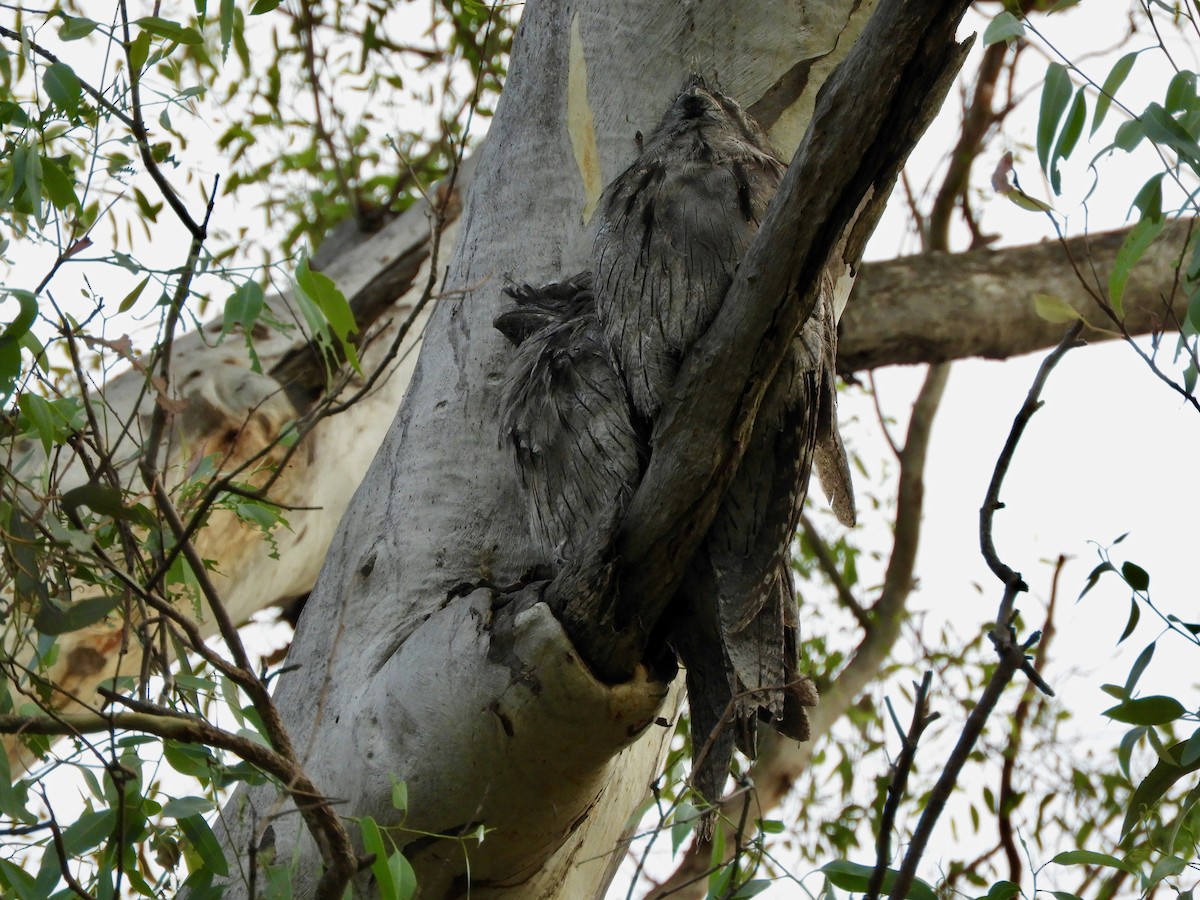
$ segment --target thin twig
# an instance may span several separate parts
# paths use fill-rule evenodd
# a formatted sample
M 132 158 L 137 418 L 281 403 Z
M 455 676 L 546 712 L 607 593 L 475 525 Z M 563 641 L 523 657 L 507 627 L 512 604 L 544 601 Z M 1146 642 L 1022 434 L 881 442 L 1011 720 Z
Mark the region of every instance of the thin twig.
M 1050 696 L 1054 693 L 1029 662 L 1026 653 L 1040 639 L 1040 632 L 1035 632 L 1023 644 L 1017 641 L 1013 623 L 1013 603 L 1017 594 L 1028 589 L 1020 575 L 1003 563 L 995 553 L 991 532 L 994 510 L 1000 508 L 999 491 L 1020 439 L 1031 417 L 1041 407 L 1040 394 L 1051 371 L 1069 350 L 1082 344 L 1078 338 L 1083 323 L 1076 321 L 1041 365 L 1025 401 L 1015 418 L 1008 438 L 998 458 L 980 517 L 980 543 L 989 566 L 1005 586 L 996 625 L 988 635 L 999 656 L 999 661 L 978 703 L 972 711 L 928 799 L 891 890 L 893 896 L 906 897 L 916 875 L 916 869 L 948 800 L 955 790 L 959 777 L 1002 694 L 1018 671 L 1023 671 L 1037 688 Z
M 896 724 L 902 744 L 901 752 L 894 766 L 880 820 L 876 846 L 876 864 L 868 884 L 865 900 L 877 900 L 887 872 L 891 854 L 890 841 L 900 803 L 905 795 L 908 780 L 915 758 L 918 743 L 925 729 L 941 715 L 928 712 L 928 695 L 933 673 L 927 669 L 920 684 L 914 684 L 915 692 L 912 718 L 907 734 Z M 890 701 L 888 707 L 891 712 Z
M 68 863 L 70 856 L 66 848 L 61 829 L 54 815 L 52 806 L 44 788 L 39 785 L 38 792 L 49 813 L 48 825 L 51 831 L 54 846 L 59 864 L 60 874 L 70 890 L 77 896 L 89 900 L 94 900 L 94 896 L 83 887 L 70 870 Z
M 1020 854 L 1016 846 L 1012 816 L 1018 802 L 1018 796 L 1012 783 L 1023 735 L 1024 727 L 1038 693 L 1032 685 L 1028 685 L 1022 695 L 1013 716 L 1013 722 L 1008 744 L 1005 750 L 997 801 L 997 824 L 1001 845 L 1009 866 L 1009 880 L 1019 885 L 1022 868 Z M 1058 593 L 1059 578 L 1067 558 L 1060 554 L 1056 563 L 1052 578 L 1052 586 L 1041 637 L 1033 664 L 1036 671 L 1042 669 L 1054 634 L 1054 617 Z
M 829 582 L 834 586 L 840 601 L 864 629 L 869 629 L 873 623 L 870 615 L 856 599 L 846 583 L 828 546 L 806 513 L 801 513 L 800 524 L 817 560 L 819 566 Z
M 993 542 L 993 523 L 995 512 L 1004 507 L 999 498 L 1001 487 L 1028 422 L 1041 406 L 1040 396 L 1051 371 L 1068 351 L 1084 344 L 1079 338 L 1084 323 L 1077 320 L 1071 326 L 1057 347 L 1046 358 L 1040 367 L 1023 405 L 1015 418 L 1007 440 L 997 460 L 984 502 L 980 509 L 980 544 L 982 554 L 990 569 L 1005 586 L 1005 594 L 995 623 L 998 630 L 1008 628 L 1016 593 L 1028 591 L 1028 587 L 1020 575 L 1000 560 Z

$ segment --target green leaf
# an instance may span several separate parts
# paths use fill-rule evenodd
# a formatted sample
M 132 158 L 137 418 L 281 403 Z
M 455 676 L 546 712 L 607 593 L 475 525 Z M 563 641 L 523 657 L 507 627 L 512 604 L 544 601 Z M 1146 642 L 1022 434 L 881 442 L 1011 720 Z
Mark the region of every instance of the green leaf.
M 49 590 L 43 574 L 43 560 L 45 549 L 39 533 L 19 507 L 14 506 L 10 510 L 8 528 L 5 541 L 8 558 L 7 562 L 12 572 L 15 591 L 18 601 L 27 607 L 36 609 L 49 605 Z
M 197 744 L 185 743 L 168 739 L 163 742 L 163 757 L 171 767 L 182 774 L 204 779 L 208 779 L 219 766 L 215 758 L 207 748 Z
M 978 900 L 1011 900 L 1020 894 L 1020 886 L 1008 880 L 1002 880 L 992 885 L 987 894 Z
M 281 0 L 256 0 L 250 11 L 251 16 L 262 15 L 275 9 L 280 4 Z
M 64 847 L 68 857 L 79 856 L 95 847 L 112 834 L 118 818 L 114 810 L 105 809 L 97 811 L 85 811 L 72 823 L 62 833 Z
M 222 62 L 226 60 L 232 38 L 235 21 L 236 0 L 220 0 L 220 7 L 219 18 Z
M 1096 566 L 1089 575 L 1086 583 L 1077 600 L 1081 600 L 1098 582 L 1099 578 L 1105 573 L 1110 571 L 1115 572 L 1115 567 L 1109 562 L 1105 561 Z
M 1111 69 L 1102 86 L 1096 102 L 1091 130 L 1091 134 L 1095 134 L 1104 120 L 1119 89 L 1126 79 L 1138 55 L 1138 52 L 1131 52 L 1122 57 Z
M 1027 194 L 1021 190 L 1015 187 L 1010 189 L 1004 194 L 1012 203 L 1025 210 L 1034 212 L 1053 213 L 1053 207 Z
M 679 849 L 692 832 L 699 820 L 700 814 L 694 805 L 686 801 L 681 801 L 676 808 L 671 827 L 672 854 L 677 853 Z
M 301 259 L 297 271 L 297 282 L 317 305 L 329 323 L 335 335 L 344 340 L 349 335 L 357 331 L 357 324 L 354 319 L 353 313 L 344 295 L 326 274 L 311 269 L 307 259 Z
M 1200 333 L 1200 287 L 1192 293 L 1189 302 L 1187 319 L 1193 329 Z
M 16 383 L 21 373 L 21 343 L 4 337 L 0 337 L 0 404 L 7 403 L 16 387 Z
M 195 815 L 179 820 L 179 824 L 188 840 L 190 850 L 200 862 L 202 870 L 213 875 L 224 876 L 229 874 L 228 865 L 220 845 L 211 829 L 202 816 Z M 194 864 L 188 867 L 196 872 L 197 868 Z
M 1132 729 L 1123 736 L 1118 747 L 1117 758 L 1120 769 L 1127 779 L 1131 780 L 1130 769 L 1131 758 L 1133 750 L 1148 730 L 1146 727 L 1140 726 Z
M 236 289 L 226 300 L 220 340 L 232 331 L 235 326 L 240 326 L 248 338 L 261 312 L 264 302 L 264 295 L 261 287 L 254 280 L 247 280 Z
M 14 892 L 13 896 L 22 900 L 42 900 L 35 878 L 31 875 L 7 860 L 0 858 L 0 883 L 8 887 Z
M 82 96 L 82 88 L 78 78 L 70 66 L 61 62 L 56 62 L 47 67 L 43 75 L 43 86 L 48 96 L 55 106 L 69 115 L 75 115 L 78 111 L 79 103 Z
M 1050 894 L 1057 900 L 1082 900 L 1078 896 L 1068 892 L 1062 891 L 1050 891 Z
M 1151 642 L 1143 650 L 1131 668 L 1130 672 L 1124 687 L 1124 696 L 1128 697 L 1132 695 L 1141 676 L 1152 659 L 1156 648 L 1156 642 Z
M 1196 104 L 1196 73 L 1187 70 L 1183 70 L 1176 73 L 1172 78 L 1169 84 L 1164 98 L 1166 109 L 1171 113 L 1192 111 Z
M 389 853 L 379 828 L 373 818 L 365 817 L 359 821 L 364 848 L 367 853 L 374 854 L 374 858 L 371 864 L 371 871 L 375 878 L 378 896 L 383 900 L 398 900 L 399 890 L 388 862 Z
M 1141 214 L 1141 218 L 1149 218 L 1155 220 L 1162 219 L 1162 183 L 1165 173 L 1160 173 L 1151 177 L 1141 188 L 1132 203 L 1132 207 L 1138 209 Z
M 1073 93 L 1073 89 L 1068 71 L 1064 66 L 1058 63 L 1051 63 L 1048 68 L 1044 83 L 1039 113 L 1036 142 L 1038 159 L 1043 171 L 1049 176 L 1050 171 L 1051 148 L 1061 120 Z
M 982 43 L 986 46 L 1002 41 L 1009 41 L 1025 35 L 1025 28 L 1023 23 L 1014 16 L 1011 12 L 1003 11 L 993 18 L 985 30 Z
M 1196 172 L 1200 172 L 1200 147 L 1192 136 L 1158 103 L 1149 103 L 1141 117 L 1143 128 L 1147 137 L 1158 144 L 1165 145 L 1176 151 L 1183 160 Z
M 394 809 L 402 813 L 407 811 L 408 807 L 408 795 L 406 782 L 396 779 L 393 775 L 392 782 L 391 802 Z
M 144 32 L 186 45 L 199 45 L 203 43 L 202 35 L 194 28 L 184 26 L 174 21 L 155 16 L 148 16 L 137 20 L 136 23 Z
M 66 168 L 66 163 L 47 157 L 42 157 L 41 164 L 43 180 L 43 187 L 48 198 L 56 209 L 64 211 L 73 207 L 77 209 L 81 208 L 81 204 L 75 192 L 75 183 L 74 174 Z
M 202 815 L 213 810 L 213 802 L 208 798 L 197 796 L 187 796 L 170 799 L 164 806 L 161 814 L 164 818 L 177 819 L 182 819 L 197 815 Z
M 1155 885 L 1166 878 L 1178 875 L 1187 868 L 1187 861 L 1172 855 L 1166 855 L 1159 859 L 1154 865 L 1148 880 L 1150 886 Z
M 29 421 L 31 429 L 39 438 L 42 444 L 44 452 L 48 458 L 51 453 L 57 432 L 57 427 L 61 421 L 49 401 L 42 397 L 32 393 L 24 392 L 17 399 L 18 407 Z
M 0 337 L 7 340 L 17 340 L 29 331 L 37 317 L 38 311 L 38 304 L 35 296 L 32 292 L 21 289 L 6 289 L 4 294 L 17 300 L 19 304 L 18 314 L 8 326 L 0 333 Z
M 1079 88 L 1076 92 L 1069 112 L 1050 159 L 1051 184 L 1056 194 L 1061 193 L 1061 178 L 1058 166 L 1058 161 L 1068 159 L 1081 135 L 1086 119 L 1086 101 L 1083 88 Z
M 146 31 L 142 31 L 130 42 L 129 57 L 130 66 L 135 73 L 140 74 L 148 59 L 152 39 L 150 33 Z
M 1149 726 L 1166 724 L 1175 721 L 1185 714 L 1186 710 L 1177 699 L 1162 694 L 1125 701 L 1102 712 L 1101 714 L 1112 719 L 1129 724 Z
M 1195 834 L 1195 823 L 1188 820 L 1195 818 L 1192 813 L 1200 802 L 1200 784 L 1190 790 L 1179 805 L 1178 812 L 1170 828 L 1169 836 L 1164 846 L 1174 848 L 1176 852 L 1185 852 L 1193 846 L 1190 835 L 1185 832 L 1182 840 L 1180 840 L 1180 833 L 1186 823 L 1190 825 L 1188 831 Z
M 1197 728 L 1190 737 L 1183 745 L 1180 754 L 1180 764 L 1185 767 L 1191 765 L 1200 761 L 1200 728 Z
M 397 895 L 400 900 L 412 900 L 417 894 L 417 879 L 414 869 L 406 858 L 400 851 L 396 851 L 388 858 L 388 865 L 391 870 L 393 880 L 397 886 Z
M 83 629 L 103 619 L 115 608 L 117 601 L 115 597 L 96 597 L 79 600 L 75 600 L 62 604 L 53 599 L 41 604 L 33 620 L 34 626 L 41 634 L 54 636 Z
M 12 151 L 11 166 L 14 175 L 12 185 L 14 200 L 23 199 L 28 204 L 34 218 L 41 227 L 45 224 L 42 199 L 43 195 L 41 165 L 41 155 L 34 149 L 22 143 Z
M 1121 572 L 1122 576 L 1133 590 L 1141 592 L 1145 592 L 1148 588 L 1150 580 L 1150 576 L 1146 571 L 1136 564 L 1127 560 L 1122 565 Z
M 1117 253 L 1109 279 L 1109 288 L 1110 302 L 1119 316 L 1123 316 L 1123 297 L 1127 283 L 1134 267 L 1147 251 L 1164 227 L 1166 221 L 1143 218 L 1129 232 Z
M 58 32 L 59 38 L 64 41 L 73 41 L 85 37 L 98 27 L 98 23 L 87 18 L 72 16 L 59 12 L 64 21 Z
M 118 312 L 126 312 L 133 307 L 148 283 L 151 276 L 147 275 L 124 297 L 118 307 Z
M 1082 318 L 1079 312 L 1067 302 L 1058 297 L 1040 293 L 1034 293 L 1034 299 L 1035 311 L 1037 315 L 1047 321 L 1054 323 L 1062 323 L 1074 321 Z
M 29 118 L 24 110 L 19 104 L 6 100 L 0 100 L 0 125 L 11 125 L 17 128 L 23 128 L 28 127 L 31 123 Z
M 785 823 L 779 820 L 760 820 L 758 823 L 759 830 L 765 834 L 781 834 L 786 831 L 786 827 Z
M 1136 875 L 1136 870 L 1128 864 L 1112 856 L 1093 851 L 1083 850 L 1072 850 L 1058 854 L 1050 860 L 1051 863 L 1061 865 L 1089 865 L 1115 868 Z
M 841 860 L 824 865 L 820 870 L 834 886 L 848 890 L 861 892 L 867 890 L 874 867 Z M 908 900 L 936 900 L 936 894 L 927 883 L 919 879 L 915 879 L 907 895 Z M 890 896 L 898 872 L 892 869 L 887 869 L 884 876 L 881 893 Z
M 1118 127 L 1114 136 L 1113 145 L 1129 153 L 1135 149 L 1147 135 L 1140 119 L 1133 119 L 1123 123 Z
M 94 482 L 90 482 L 67 491 L 61 496 L 61 506 L 70 515 L 77 514 L 79 506 L 85 506 L 100 514 L 116 519 L 131 521 L 146 527 L 152 527 L 155 523 L 153 518 L 145 508 L 139 504 L 127 507 L 124 502 L 124 494 L 119 488 Z
M 1140 618 L 1140 610 L 1136 599 L 1134 597 L 1131 601 L 1130 613 L 1123 631 L 1117 642 L 1118 645 L 1130 636 L 1136 628 Z
M 6 753 L 0 755 L 0 813 L 16 821 L 27 823 L 37 822 L 37 815 L 27 808 L 28 795 L 28 783 L 18 778 L 14 782 Z
M 1176 782 L 1185 776 L 1200 769 L 1200 761 L 1194 761 L 1186 765 L 1178 765 L 1166 760 L 1161 759 L 1146 776 L 1134 791 L 1130 799 L 1121 830 L 1122 840 L 1154 808 Z M 1186 744 L 1180 742 L 1168 749 L 1168 754 L 1178 759 Z
M 330 329 L 337 340 L 344 357 L 356 370 L 360 370 L 355 349 L 347 338 L 358 330 L 352 310 L 344 295 L 330 278 L 322 273 L 312 270 L 306 258 L 300 260 L 296 275 L 296 298 L 309 326 L 317 337 L 326 335 Z

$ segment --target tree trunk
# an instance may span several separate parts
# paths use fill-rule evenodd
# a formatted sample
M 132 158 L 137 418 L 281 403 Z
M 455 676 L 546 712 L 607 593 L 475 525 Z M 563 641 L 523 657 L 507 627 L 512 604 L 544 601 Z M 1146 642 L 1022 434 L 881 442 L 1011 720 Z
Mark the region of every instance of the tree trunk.
M 693 66 L 748 106 L 789 154 L 814 108 L 851 148 L 862 130 L 861 160 L 830 178 L 796 246 L 777 247 L 775 257 L 805 260 L 770 303 L 799 302 L 848 242 L 856 256 L 903 157 L 929 117 L 930 93 L 945 86 L 961 55 L 950 39 L 956 15 L 939 11 L 941 32 L 925 43 L 922 4 L 894 4 L 884 26 L 875 21 L 861 67 L 841 71 L 838 91 L 860 91 L 859 119 L 837 113 L 815 97 L 825 77 L 851 49 L 870 12 L 869 4 L 821 2 L 798 9 L 765 0 L 751 4 L 583 3 L 546 0 L 526 7 L 505 91 L 465 207 L 444 300 L 431 319 L 408 396 L 338 531 L 293 643 L 291 662 L 299 668 L 282 677 L 276 694 L 311 777 L 350 816 L 371 816 L 387 827 L 416 868 L 424 897 L 460 895 L 494 897 L 576 897 L 603 892 L 619 854 L 617 840 L 658 768 L 671 731 L 659 717 L 673 715 L 671 688 L 639 665 L 630 679 L 615 685 L 598 682 L 541 597 L 541 584 L 522 585 L 535 561 L 510 458 L 497 439 L 497 400 L 510 350 L 492 326 L 505 278 L 546 281 L 587 267 L 590 238 L 584 223 L 602 188 L 633 156 L 635 131 L 652 127 Z M 272 787 L 241 791 L 224 810 L 232 848 L 296 865 L 296 896 L 311 896 L 319 865 L 311 843 Z M 829 131 L 808 138 L 801 159 L 811 166 L 831 153 Z M 392 808 L 392 781 L 408 784 L 405 813 Z M 881 49 L 889 39 L 905 49 L 891 62 Z M 481 845 L 470 838 L 481 825 L 492 830 Z M 867 101 L 896 96 L 899 106 Z
M 584 227 L 600 189 L 631 159 L 636 131 L 650 129 L 691 68 L 715 75 L 721 88 L 745 103 L 789 155 L 799 142 L 825 78 L 849 50 L 875 4 L 813 2 L 801 10 L 764 0 L 748 4 L 585 3 L 577 10 L 558 0 L 529 4 L 503 99 L 462 222 L 462 239 L 449 271 L 449 295 L 434 315 L 408 398 L 339 530 L 291 653 L 300 670 L 282 677 L 278 696 L 316 784 L 342 802 L 341 813 L 451 836 L 494 828 L 482 846 L 392 831 L 419 870 L 424 897 L 464 891 L 464 849 L 470 853 L 472 896 L 573 897 L 602 892 L 621 855 L 616 839 L 657 770 L 669 731 L 654 719 L 672 715 L 677 694 L 641 669 L 627 684 L 598 683 L 533 589 L 503 591 L 526 576 L 532 556 L 509 456 L 498 447 L 494 410 L 509 351 L 491 325 L 506 277 L 537 282 L 585 268 L 591 239 Z M 1059 294 L 1092 318 L 1071 279 L 1049 288 L 1045 279 L 1065 269 L 1053 243 L 1027 248 L 866 266 L 845 322 L 841 365 L 848 369 L 976 354 L 1003 356 L 1052 344 L 1062 330 L 1033 314 L 1032 291 Z M 402 395 L 408 375 L 398 374 L 369 402 L 325 423 L 282 500 L 324 509 L 282 537 L 284 559 L 320 560 L 337 518 Z M 315 884 L 316 856 L 272 790 L 256 789 L 239 796 L 226 810 L 233 846 L 285 864 L 299 852 L 298 897 Z M 219 559 L 236 616 L 308 589 L 314 572 L 272 564 L 258 541 L 238 550 L 240 533 L 232 522 L 203 557 Z M 350 296 L 400 256 L 386 241 L 413 248 L 421 241 L 391 228 L 330 271 Z M 1171 260 L 1163 252 L 1146 261 L 1141 282 L 1152 289 L 1126 299 L 1135 332 L 1160 322 L 1158 298 L 1172 283 Z M 99 645 L 78 669 L 79 685 L 94 686 L 111 645 Z M 409 784 L 407 818 L 390 808 L 392 778 Z M 197 369 L 211 365 L 214 351 L 196 340 Z M 297 575 L 284 585 L 275 577 L 285 567 Z M 222 375 L 214 368 L 202 374 L 216 385 Z

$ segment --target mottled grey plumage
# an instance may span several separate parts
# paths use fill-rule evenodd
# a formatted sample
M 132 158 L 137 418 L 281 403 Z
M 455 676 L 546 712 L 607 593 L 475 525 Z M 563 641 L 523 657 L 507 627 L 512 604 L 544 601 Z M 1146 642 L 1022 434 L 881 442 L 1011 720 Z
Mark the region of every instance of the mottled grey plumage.
M 692 784 L 710 801 L 723 790 L 734 740 L 752 753 L 754 723 L 759 714 L 795 738 L 808 734 L 804 707 L 816 701 L 811 683 L 798 674 L 796 605 L 787 559 L 817 446 L 840 517 L 852 522 L 853 508 L 844 456 L 836 431 L 832 365 L 836 336 L 830 298 L 826 295 L 800 333 L 763 401 L 752 439 L 712 527 L 686 575 L 671 641 L 687 669 L 695 764 Z M 694 77 L 647 139 L 637 160 L 608 187 L 600 202 L 600 217 L 594 251 L 596 311 L 638 412 L 652 420 L 671 395 L 681 359 L 716 316 L 735 272 L 785 171 L 758 125 L 733 101 Z
M 504 387 L 500 417 L 502 439 L 511 442 L 528 505 L 532 534 L 547 560 L 557 566 L 573 558 L 585 546 L 592 528 L 611 522 L 624 507 L 639 479 L 644 460 L 643 443 L 636 432 L 623 381 L 615 370 L 607 342 L 595 316 L 590 273 L 585 272 L 568 280 L 539 287 L 517 286 L 506 291 L 519 305 L 496 318 L 495 325 L 518 347 Z
M 674 384 L 681 356 L 710 324 L 786 168 L 773 155 L 761 130 L 732 99 L 708 89 L 696 78 L 676 99 L 655 130 L 644 140 L 640 157 L 608 186 L 600 202 L 599 225 L 594 248 L 595 279 L 598 314 L 626 376 L 635 409 L 652 419 Z

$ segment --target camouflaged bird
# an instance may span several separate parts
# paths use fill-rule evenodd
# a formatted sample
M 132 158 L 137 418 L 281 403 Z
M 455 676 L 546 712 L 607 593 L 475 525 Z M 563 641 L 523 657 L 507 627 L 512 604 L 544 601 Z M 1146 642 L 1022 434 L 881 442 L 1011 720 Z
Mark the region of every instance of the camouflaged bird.
M 501 314 L 493 324 L 519 348 L 509 367 L 501 402 L 501 434 L 512 446 L 528 508 L 532 537 L 547 561 L 559 568 L 583 549 L 594 527 L 611 521 L 623 511 L 640 478 L 645 459 L 644 440 L 637 434 L 623 381 L 615 369 L 608 344 L 596 318 L 588 271 L 566 281 L 539 286 L 518 285 L 505 290 L 518 306 Z
M 716 802 L 724 787 L 734 743 L 753 754 L 755 720 L 761 716 L 785 734 L 802 739 L 809 733 L 805 708 L 817 700 L 812 684 L 798 672 L 798 622 L 788 554 L 814 460 L 840 520 L 849 525 L 855 519 L 849 472 L 836 424 L 833 360 L 836 350 L 836 326 L 829 292 L 823 292 L 813 315 L 802 328 L 763 401 L 748 448 L 702 546 L 689 566 L 676 606 L 671 641 L 687 670 L 694 762 L 692 784 L 707 801 Z M 760 128 L 737 103 L 694 76 L 641 146 L 640 156 L 603 193 L 593 254 L 595 309 L 637 413 L 651 423 L 671 397 L 682 359 L 715 317 L 785 171 Z

